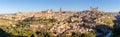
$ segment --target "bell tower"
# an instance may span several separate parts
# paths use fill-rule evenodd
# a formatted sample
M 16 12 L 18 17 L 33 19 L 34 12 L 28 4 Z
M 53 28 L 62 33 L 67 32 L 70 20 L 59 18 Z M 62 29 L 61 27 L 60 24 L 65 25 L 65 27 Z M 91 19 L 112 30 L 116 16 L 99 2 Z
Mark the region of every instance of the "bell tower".
M 59 11 L 59 13 L 62 13 L 62 8 L 60 8 Z

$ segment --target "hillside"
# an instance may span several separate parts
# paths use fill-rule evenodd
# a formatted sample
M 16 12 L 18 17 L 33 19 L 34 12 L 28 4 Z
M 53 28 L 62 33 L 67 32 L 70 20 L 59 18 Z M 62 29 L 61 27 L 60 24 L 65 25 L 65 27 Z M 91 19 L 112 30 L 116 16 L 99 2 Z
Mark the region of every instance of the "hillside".
M 96 8 L 92 8 L 89 10 L 82 11 L 78 12 L 66 11 L 61 11 L 61 10 L 57 12 L 56 12 L 52 10 L 43 11 L 39 12 L 33 12 L 27 13 L 21 12 L 13 14 L 5 15 L 1 15 L 0 18 L 1 18 L 0 20 L 0 24 L 1 28 L 7 32 L 12 34 L 16 36 L 26 36 L 26 37 L 30 36 L 45 37 L 45 36 L 47 37 L 47 36 L 51 37 L 55 36 L 56 37 L 65 37 L 69 36 L 70 37 L 70 36 L 74 37 L 74 36 L 78 37 L 79 35 L 79 37 L 83 35 L 81 34 L 89 35 L 87 34 L 92 34 L 88 36 L 91 36 L 93 33 L 93 36 L 99 36 L 107 33 L 111 30 L 109 29 L 112 28 L 114 24 L 113 20 L 116 20 L 114 16 L 112 16 L 112 14 L 101 11 Z M 100 31 L 102 32 L 99 32 Z

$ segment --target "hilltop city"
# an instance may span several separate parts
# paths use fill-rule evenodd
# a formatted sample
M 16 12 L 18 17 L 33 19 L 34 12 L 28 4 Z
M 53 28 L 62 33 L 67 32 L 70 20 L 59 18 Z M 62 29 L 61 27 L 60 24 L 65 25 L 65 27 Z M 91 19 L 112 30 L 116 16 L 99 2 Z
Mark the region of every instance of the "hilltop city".
M 0 33 L 3 33 L 0 36 L 5 37 L 105 37 L 110 35 L 107 34 L 112 34 L 109 36 L 118 37 L 120 37 L 119 33 L 118 33 L 120 30 L 120 29 L 116 29 L 120 27 L 115 27 L 117 26 L 115 25 L 119 26 L 118 25 L 120 21 L 119 18 L 120 14 L 118 13 L 114 13 L 106 12 L 99 10 L 99 8 L 90 7 L 90 9 L 82 11 L 63 11 L 61 7 L 59 10 L 60 11 L 55 11 L 51 9 L 45 10 L 46 11 L 36 12 L 21 12 L 10 14 L 1 14 L 0 17 Z

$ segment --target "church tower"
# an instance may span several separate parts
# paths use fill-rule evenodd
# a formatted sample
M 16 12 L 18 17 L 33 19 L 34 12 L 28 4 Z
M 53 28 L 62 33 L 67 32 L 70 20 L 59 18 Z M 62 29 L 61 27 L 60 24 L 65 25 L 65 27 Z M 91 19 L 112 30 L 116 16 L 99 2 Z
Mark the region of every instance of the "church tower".
M 62 8 L 60 8 L 59 11 L 59 13 L 62 13 Z

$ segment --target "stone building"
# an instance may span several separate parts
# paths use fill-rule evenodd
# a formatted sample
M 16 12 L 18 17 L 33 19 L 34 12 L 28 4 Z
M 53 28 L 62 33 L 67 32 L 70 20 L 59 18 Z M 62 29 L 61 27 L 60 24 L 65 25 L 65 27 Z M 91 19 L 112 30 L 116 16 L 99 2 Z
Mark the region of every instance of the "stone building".
M 90 11 L 94 12 L 98 12 L 99 11 L 98 7 L 95 8 L 91 7 L 90 6 Z

